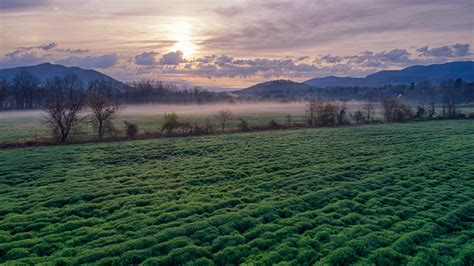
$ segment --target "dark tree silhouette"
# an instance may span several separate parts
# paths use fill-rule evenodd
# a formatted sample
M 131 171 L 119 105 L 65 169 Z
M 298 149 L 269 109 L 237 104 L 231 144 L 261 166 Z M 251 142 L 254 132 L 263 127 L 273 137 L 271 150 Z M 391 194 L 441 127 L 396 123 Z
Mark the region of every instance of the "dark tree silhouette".
M 224 109 L 226 110 L 220 110 L 215 116 L 221 128 L 221 132 L 224 132 L 226 126 L 228 122 L 232 117 L 232 112 L 228 109 Z
M 17 109 L 31 109 L 34 107 L 33 105 L 35 93 L 40 83 L 39 79 L 35 76 L 29 72 L 25 70 L 20 70 L 14 77 L 12 83 L 12 87 L 15 100 L 15 105 Z
M 5 80 L 0 80 L 0 110 L 2 109 L 6 109 L 8 102 L 7 104 L 8 92 L 8 87 Z
M 113 120 L 116 118 L 117 114 L 123 107 L 118 101 L 110 99 L 109 97 L 101 93 L 100 90 L 90 90 L 88 93 L 88 105 L 92 112 L 91 122 L 96 130 L 99 140 L 103 140 L 105 134 L 114 132 Z
M 46 86 L 47 96 L 44 108 L 44 112 L 46 113 L 47 122 L 49 123 L 58 142 L 65 143 L 69 136 L 72 130 L 80 124 L 82 120 L 79 116 L 79 114 L 85 105 L 86 101 L 85 96 L 78 78 L 75 74 L 62 77 L 57 77 L 47 82 Z

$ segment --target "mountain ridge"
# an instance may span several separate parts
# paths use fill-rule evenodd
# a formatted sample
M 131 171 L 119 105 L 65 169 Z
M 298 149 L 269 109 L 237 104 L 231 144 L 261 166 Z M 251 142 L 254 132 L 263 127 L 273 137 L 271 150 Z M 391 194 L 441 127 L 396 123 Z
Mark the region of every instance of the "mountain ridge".
M 377 87 L 375 86 L 392 85 L 409 84 L 413 82 L 426 81 L 437 84 L 446 80 L 460 78 L 469 81 L 474 81 L 474 61 L 457 61 L 448 63 L 425 65 L 416 65 L 397 70 L 383 70 L 370 74 L 363 78 L 343 77 L 330 76 L 319 78 L 315 78 L 302 82 L 311 86 L 321 87 L 344 86 L 349 86 L 353 87 L 358 86 Z
M 64 66 L 59 64 L 43 63 L 38 65 L 28 66 L 23 66 L 12 68 L 0 69 L 0 79 L 6 80 L 7 82 L 11 82 L 16 74 L 21 71 L 24 70 L 29 72 L 38 78 L 43 85 L 46 81 L 57 76 L 62 76 L 66 75 L 73 74 L 77 75 L 79 79 L 85 87 L 89 82 L 95 80 L 103 80 L 108 81 L 117 86 L 122 87 L 127 85 L 107 75 L 96 70 L 90 69 L 84 69 L 76 66 L 70 67 Z

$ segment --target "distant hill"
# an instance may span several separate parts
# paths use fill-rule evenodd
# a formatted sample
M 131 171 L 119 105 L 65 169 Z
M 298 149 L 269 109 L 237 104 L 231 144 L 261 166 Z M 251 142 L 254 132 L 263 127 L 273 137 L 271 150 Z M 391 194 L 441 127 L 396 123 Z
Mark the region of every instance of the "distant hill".
M 257 84 L 245 89 L 237 91 L 234 91 L 234 93 L 240 96 L 247 96 L 263 98 L 287 98 L 288 95 L 294 95 L 300 93 L 304 93 L 312 89 L 314 87 L 307 84 L 295 82 L 290 80 L 274 80 L 266 82 Z
M 341 86 L 345 87 L 362 86 L 372 87 L 376 86 L 404 84 L 409 84 L 413 82 L 426 81 L 436 84 L 449 79 L 456 79 L 460 78 L 466 81 L 474 81 L 474 61 L 462 61 L 460 62 L 456 62 L 423 66 L 420 65 L 408 67 L 401 70 L 387 70 L 374 73 L 363 78 L 341 77 L 330 76 L 328 77 L 309 79 L 303 83 L 318 87 L 330 87 Z
M 57 76 L 62 76 L 70 74 L 74 74 L 78 76 L 78 77 L 85 86 L 89 83 L 89 81 L 100 79 L 107 81 L 110 81 L 114 84 L 119 87 L 126 86 L 121 82 L 116 80 L 111 77 L 97 71 L 89 69 L 84 69 L 77 67 L 67 67 L 62 65 L 46 63 L 33 66 L 28 66 L 5 69 L 0 69 L 0 79 L 5 80 L 11 82 L 16 74 L 17 73 L 22 70 L 25 70 L 36 76 L 40 81 L 41 83 L 45 83 L 48 80 Z

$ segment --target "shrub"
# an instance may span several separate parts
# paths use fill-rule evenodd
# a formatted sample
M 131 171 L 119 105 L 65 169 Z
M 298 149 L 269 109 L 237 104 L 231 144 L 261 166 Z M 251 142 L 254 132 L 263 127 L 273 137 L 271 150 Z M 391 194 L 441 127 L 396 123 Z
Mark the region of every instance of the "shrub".
M 172 134 L 174 129 L 176 129 L 179 125 L 180 124 L 178 115 L 177 114 L 173 112 L 174 113 L 165 113 L 163 118 L 161 122 L 161 131 L 167 131 L 165 132 L 169 135 Z
M 265 127 L 267 129 L 273 130 L 282 128 L 282 125 L 281 125 L 274 120 L 271 120 L 270 123 L 269 121 Z
M 240 131 L 246 132 L 250 130 L 249 125 L 249 123 L 245 120 L 241 118 L 239 118 L 239 122 L 238 127 Z
M 127 138 L 130 139 L 135 139 L 137 135 L 138 131 L 138 127 L 137 124 L 126 121 L 124 121 L 124 122 L 126 129 L 125 128 Z

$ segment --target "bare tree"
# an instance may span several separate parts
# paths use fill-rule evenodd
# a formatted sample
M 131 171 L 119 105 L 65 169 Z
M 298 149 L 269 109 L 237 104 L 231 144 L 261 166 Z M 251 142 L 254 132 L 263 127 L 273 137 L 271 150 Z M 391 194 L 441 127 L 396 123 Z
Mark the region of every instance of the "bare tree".
M 343 101 L 341 106 L 336 106 L 337 110 L 336 120 L 338 125 L 342 125 L 346 123 L 347 123 L 346 116 L 347 109 L 346 105 L 346 101 Z
M 433 101 L 431 101 L 427 110 L 428 112 L 427 117 L 430 119 L 432 119 L 436 113 L 435 106 L 435 102 Z
M 383 99 L 382 103 L 384 110 L 384 117 L 386 122 L 404 122 L 409 120 L 413 118 L 413 114 L 411 108 L 407 105 L 398 99 L 394 97 L 388 97 Z
M 364 115 L 362 111 L 360 110 L 356 110 L 358 111 L 355 111 L 353 115 L 352 115 L 354 120 L 356 123 L 357 124 L 363 123 L 364 119 Z
M 371 119 L 372 121 L 372 116 L 374 115 L 375 111 L 375 106 L 373 102 L 369 101 L 362 106 L 364 111 L 366 115 L 366 121 L 370 123 Z
M 287 127 L 291 127 L 292 123 L 293 123 L 292 120 L 292 116 L 289 114 L 287 114 L 286 117 L 286 123 Z
M 86 101 L 78 77 L 74 75 L 69 75 L 71 76 L 57 77 L 48 81 L 46 86 L 48 95 L 47 96 L 44 108 L 46 115 L 47 121 L 52 128 L 54 135 L 60 143 L 65 143 L 71 132 L 71 130 L 78 126 L 82 121 L 79 116 L 79 114 L 85 105 Z
M 7 107 L 8 89 L 8 87 L 5 80 L 0 80 L 0 110 Z
M 25 70 L 21 70 L 14 76 L 12 84 L 15 100 L 15 104 L 17 109 L 29 109 L 33 108 L 33 104 L 34 94 L 40 83 L 39 79 L 35 76 L 29 72 Z
M 338 115 L 340 115 L 341 119 L 345 116 L 345 109 L 341 109 L 342 113 L 338 113 L 338 107 L 336 104 L 322 100 L 317 100 L 311 97 L 307 105 L 306 111 L 308 118 L 308 126 L 334 126 L 337 122 Z
M 91 90 L 88 94 L 88 103 L 90 108 L 92 112 L 92 117 L 91 121 L 97 131 L 97 133 L 99 140 L 103 140 L 105 133 L 113 133 L 114 131 L 113 120 L 117 117 L 118 112 L 124 107 L 116 101 L 111 99 L 107 96 L 100 92 L 96 90 Z
M 308 125 L 310 126 L 314 126 L 316 123 L 316 114 L 318 106 L 318 101 L 314 98 L 310 97 L 312 98 L 309 98 L 306 108 L 306 113 L 308 117 Z
M 224 132 L 226 126 L 228 122 L 232 117 L 232 113 L 229 109 L 225 109 L 218 112 L 215 116 L 218 121 L 218 122 L 221 127 L 221 132 Z

